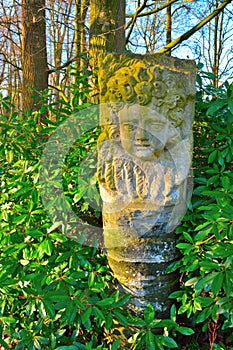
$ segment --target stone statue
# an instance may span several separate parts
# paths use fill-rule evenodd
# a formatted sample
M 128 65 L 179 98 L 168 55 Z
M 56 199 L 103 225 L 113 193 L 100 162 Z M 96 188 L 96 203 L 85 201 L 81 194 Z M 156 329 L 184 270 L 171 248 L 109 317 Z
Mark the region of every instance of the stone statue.
M 104 239 L 110 265 L 123 290 L 132 294 L 129 307 L 139 313 L 149 302 L 153 305 L 159 316 L 167 316 L 170 305 L 167 297 L 176 287 L 179 278 L 174 274 L 165 274 L 167 266 L 178 257 L 176 249 L 175 235 L 174 231 L 185 213 L 188 199 L 191 191 L 189 182 L 192 153 L 192 124 L 195 96 L 195 64 L 191 61 L 181 60 L 163 55 L 110 55 L 105 57 L 100 64 L 99 72 L 100 100 L 100 123 L 102 131 L 98 141 L 98 178 L 103 205 L 103 217 Z

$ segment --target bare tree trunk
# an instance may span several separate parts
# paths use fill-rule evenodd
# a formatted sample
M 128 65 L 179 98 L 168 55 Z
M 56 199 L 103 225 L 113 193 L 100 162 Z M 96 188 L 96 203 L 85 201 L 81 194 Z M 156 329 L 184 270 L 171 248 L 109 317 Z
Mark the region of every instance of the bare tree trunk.
M 22 0 L 22 66 L 23 76 L 22 99 L 23 108 L 25 111 L 30 110 L 37 110 L 38 98 L 32 98 L 31 96 L 33 93 L 32 88 L 40 92 L 48 87 L 48 72 L 47 61 L 46 38 L 45 9 L 45 0 Z
M 223 39 L 222 35 L 223 29 L 224 11 L 222 11 L 219 15 L 215 17 L 214 36 L 214 41 L 213 56 L 214 54 L 213 62 L 212 71 L 215 76 L 214 83 L 214 84 L 217 88 L 219 83 L 219 78 L 220 58 L 222 53 L 223 47 Z M 216 1 L 216 8 L 219 4 L 219 1 L 217 0 Z
M 87 52 L 87 46 L 85 28 L 85 22 L 90 0 L 75 0 L 75 45 L 74 47 L 76 60 L 75 63 L 75 67 L 77 71 L 82 70 L 84 66 L 84 62 L 82 58 L 81 59 L 81 54 Z
M 166 45 L 170 44 L 172 40 L 172 16 L 171 9 L 171 5 L 170 3 L 167 7 L 166 14 Z M 170 49 L 167 53 L 167 55 L 171 56 L 171 51 Z M 167 0 L 167 3 L 171 2 L 169 1 L 171 0 Z
M 90 48 L 89 53 L 90 57 L 90 61 L 89 63 L 92 70 L 98 67 L 98 61 L 101 56 L 106 53 L 123 53 L 125 49 L 125 12 L 126 0 L 90 0 L 90 35 L 89 44 Z M 92 94 L 91 99 L 93 103 L 98 103 L 99 93 L 97 86 L 95 76 L 90 83 L 92 86 Z
M 98 53 L 105 52 L 109 53 L 113 52 L 118 53 L 123 53 L 125 49 L 125 29 L 124 31 L 125 23 L 125 0 L 91 0 L 90 5 L 90 55 L 93 59 L 92 62 L 92 66 L 96 66 L 98 59 Z
M 84 56 L 87 52 L 87 42 L 85 24 L 86 17 L 90 2 L 90 0 L 75 0 L 75 35 L 74 42 L 75 60 L 74 65 L 76 73 L 83 75 L 85 67 L 87 64 L 87 60 Z M 79 83 L 79 97 L 78 102 L 80 105 L 84 102 L 85 98 L 82 93 L 83 91 L 83 84 L 77 80 L 78 75 L 74 75 L 74 84 L 77 86 Z

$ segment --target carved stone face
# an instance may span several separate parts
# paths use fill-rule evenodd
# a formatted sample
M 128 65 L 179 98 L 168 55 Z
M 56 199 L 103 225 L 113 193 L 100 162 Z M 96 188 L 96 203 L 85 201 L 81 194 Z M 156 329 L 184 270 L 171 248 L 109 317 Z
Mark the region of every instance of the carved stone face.
M 161 152 L 163 151 L 168 139 L 169 129 L 169 123 L 166 117 L 160 114 L 150 107 L 138 105 L 134 104 L 134 105 L 126 107 L 119 112 L 120 130 L 121 143 L 126 152 L 135 157 L 145 160 L 153 160 L 160 156 Z

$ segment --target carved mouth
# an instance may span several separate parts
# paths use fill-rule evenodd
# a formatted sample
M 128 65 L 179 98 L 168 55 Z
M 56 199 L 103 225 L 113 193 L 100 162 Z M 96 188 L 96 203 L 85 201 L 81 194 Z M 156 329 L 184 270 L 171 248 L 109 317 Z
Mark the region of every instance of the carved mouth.
M 140 148 L 150 147 L 150 144 L 135 144 L 135 147 Z

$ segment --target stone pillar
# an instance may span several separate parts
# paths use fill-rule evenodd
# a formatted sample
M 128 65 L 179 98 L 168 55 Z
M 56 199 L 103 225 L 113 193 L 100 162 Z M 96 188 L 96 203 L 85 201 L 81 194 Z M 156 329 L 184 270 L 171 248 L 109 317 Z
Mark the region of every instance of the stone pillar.
M 143 56 L 134 54 L 118 55 L 109 54 L 100 62 L 99 73 L 99 81 L 101 101 L 100 112 L 100 123 L 102 131 L 98 141 L 98 177 L 103 206 L 103 218 L 104 240 L 110 266 L 122 289 L 132 295 L 129 306 L 138 314 L 149 302 L 153 305 L 159 317 L 167 317 L 170 307 L 168 295 L 177 288 L 178 280 L 177 274 L 165 274 L 166 269 L 169 264 L 178 258 L 174 230 L 179 224 L 186 210 L 187 201 L 191 191 L 189 182 L 192 153 L 192 126 L 195 98 L 195 65 L 193 61 L 184 60 L 157 54 Z

